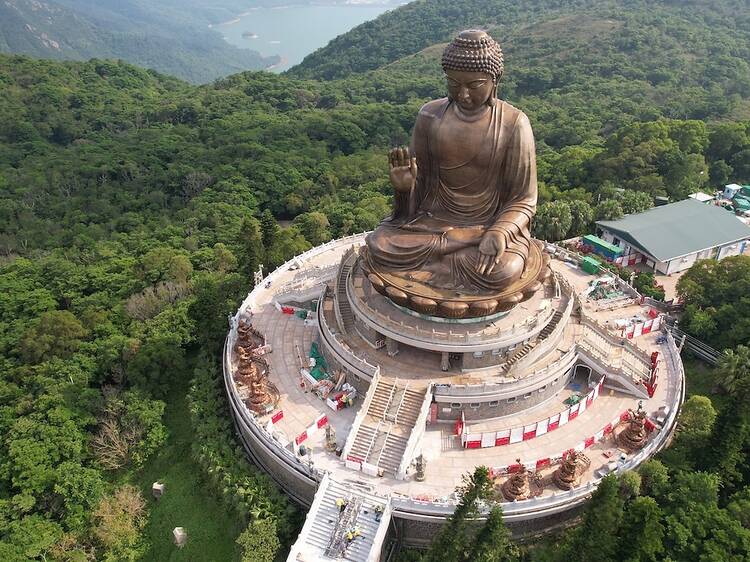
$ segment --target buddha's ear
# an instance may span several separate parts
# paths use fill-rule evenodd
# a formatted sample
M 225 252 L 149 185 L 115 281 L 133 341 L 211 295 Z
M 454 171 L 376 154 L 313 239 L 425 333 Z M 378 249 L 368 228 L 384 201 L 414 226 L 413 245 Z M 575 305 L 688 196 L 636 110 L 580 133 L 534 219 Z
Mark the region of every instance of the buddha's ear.
M 493 79 L 493 87 L 489 96 L 486 102 L 487 105 L 491 107 L 494 105 L 494 102 L 497 97 L 498 82 L 497 79 Z

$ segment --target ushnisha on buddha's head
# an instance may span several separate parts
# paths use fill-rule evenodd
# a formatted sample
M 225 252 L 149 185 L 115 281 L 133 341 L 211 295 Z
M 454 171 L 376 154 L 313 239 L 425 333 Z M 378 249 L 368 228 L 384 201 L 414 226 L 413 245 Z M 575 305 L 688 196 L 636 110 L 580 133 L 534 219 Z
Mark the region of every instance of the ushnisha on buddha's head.
M 477 111 L 485 105 L 493 105 L 496 93 L 497 84 L 503 73 L 504 61 L 500 45 L 485 32 L 478 30 L 467 30 L 460 33 L 445 49 L 442 58 L 442 67 L 447 78 L 449 98 L 463 110 L 469 112 Z

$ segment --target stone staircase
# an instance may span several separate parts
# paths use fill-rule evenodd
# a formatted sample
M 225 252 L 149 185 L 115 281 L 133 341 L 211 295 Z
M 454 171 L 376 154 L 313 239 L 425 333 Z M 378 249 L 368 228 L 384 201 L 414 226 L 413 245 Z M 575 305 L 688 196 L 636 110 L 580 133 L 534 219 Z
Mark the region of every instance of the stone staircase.
M 346 293 L 346 285 L 349 274 L 356 260 L 356 254 L 353 250 L 349 250 L 342 260 L 336 279 L 335 297 L 336 317 L 340 328 L 344 334 L 350 333 L 354 325 L 354 315 Z
M 321 483 L 301 531 L 288 557 L 289 562 L 303 560 L 343 560 L 355 562 L 373 562 L 378 561 L 390 520 L 390 510 L 387 499 L 362 492 L 351 486 L 338 483 L 326 476 Z M 346 540 L 347 533 L 356 528 L 360 533 L 351 543 Z M 336 500 L 346 501 L 346 506 L 342 512 Z
M 358 414 L 362 419 L 359 425 L 348 438 L 344 451 L 347 458 L 353 458 L 395 475 L 400 465 L 407 447 L 410 436 L 415 427 L 425 398 L 425 390 L 410 389 L 408 383 L 402 387 L 397 380 L 378 378 L 373 384 L 368 392 L 370 399 L 367 410 Z
M 547 338 L 555 329 L 563 316 L 563 314 L 560 310 L 556 310 L 549 321 L 539 333 L 533 341 L 528 342 L 521 347 L 516 349 L 505 362 L 501 367 L 501 373 L 506 373 L 510 371 L 512 367 L 529 354 L 536 346 Z

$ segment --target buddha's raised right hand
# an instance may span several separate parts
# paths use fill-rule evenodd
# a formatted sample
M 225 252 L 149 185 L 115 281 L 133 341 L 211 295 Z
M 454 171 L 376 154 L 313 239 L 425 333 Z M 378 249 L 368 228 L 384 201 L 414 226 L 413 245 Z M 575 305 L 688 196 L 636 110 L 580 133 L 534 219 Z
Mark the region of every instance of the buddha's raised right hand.
M 416 182 L 417 174 L 417 165 L 416 158 L 410 155 L 408 147 L 403 147 L 392 149 L 389 154 L 389 158 L 390 170 L 389 175 L 391 183 L 396 191 L 402 193 L 409 193 L 413 188 Z

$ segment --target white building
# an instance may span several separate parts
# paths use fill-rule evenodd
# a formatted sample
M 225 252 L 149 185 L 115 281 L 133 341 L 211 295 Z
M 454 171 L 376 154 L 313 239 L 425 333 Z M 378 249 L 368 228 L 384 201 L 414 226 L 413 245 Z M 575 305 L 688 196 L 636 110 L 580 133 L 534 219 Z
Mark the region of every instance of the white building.
M 730 212 L 718 206 L 701 203 L 692 198 L 655 208 L 644 212 L 628 215 L 618 220 L 596 222 L 598 236 L 608 242 L 624 249 L 624 256 L 630 256 L 626 263 L 644 262 L 659 273 L 668 274 L 684 271 L 700 259 L 722 259 L 729 256 L 742 254 L 750 237 L 750 228 Z

